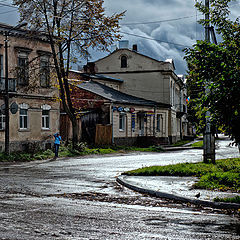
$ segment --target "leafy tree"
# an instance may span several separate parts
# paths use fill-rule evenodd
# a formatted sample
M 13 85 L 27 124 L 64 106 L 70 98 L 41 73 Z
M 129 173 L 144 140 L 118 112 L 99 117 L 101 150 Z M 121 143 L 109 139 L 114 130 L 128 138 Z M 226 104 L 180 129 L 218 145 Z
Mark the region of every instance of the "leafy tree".
M 90 47 L 98 50 L 105 50 L 116 41 L 120 39 L 119 30 L 119 22 L 125 13 L 115 14 L 111 16 L 106 16 L 103 7 L 104 0 L 18 0 L 13 0 L 14 4 L 19 7 L 20 15 L 21 17 L 20 22 L 26 21 L 35 32 L 44 33 L 48 39 L 51 45 L 54 67 L 58 82 L 60 93 L 60 99 L 64 109 L 71 121 L 73 129 L 73 146 L 76 146 L 79 137 L 78 134 L 77 115 L 71 100 L 68 78 L 69 71 L 71 67 L 71 63 L 78 58 L 88 55 L 88 50 Z
M 205 117 L 208 110 L 211 112 L 211 118 L 212 126 L 221 126 L 224 131 L 230 135 L 239 145 L 240 141 L 240 134 L 239 129 L 240 121 L 240 31 L 239 18 L 232 20 L 230 18 L 229 4 L 233 0 L 210 0 L 210 10 L 205 7 L 203 3 L 199 2 L 195 6 L 204 14 L 209 11 L 210 17 L 209 21 L 205 20 L 200 21 L 206 28 L 208 24 L 210 24 L 215 27 L 217 32 L 221 37 L 221 41 L 218 45 L 204 41 L 197 41 L 193 48 L 185 49 L 185 58 L 188 64 L 188 69 L 187 83 L 190 96 L 189 108 L 194 120 L 197 124 L 199 129 L 203 131 L 206 122 Z M 210 91 L 206 92 L 207 87 Z

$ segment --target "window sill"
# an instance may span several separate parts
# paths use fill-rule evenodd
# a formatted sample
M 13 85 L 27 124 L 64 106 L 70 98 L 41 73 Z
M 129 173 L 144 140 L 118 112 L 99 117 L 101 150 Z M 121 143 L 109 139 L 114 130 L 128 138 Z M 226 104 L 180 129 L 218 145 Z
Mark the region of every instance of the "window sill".
M 126 130 L 123 129 L 119 129 L 119 132 L 124 132 Z
M 19 132 L 30 132 L 30 129 L 19 129 Z
M 50 128 L 44 128 L 40 129 L 43 131 L 50 131 Z

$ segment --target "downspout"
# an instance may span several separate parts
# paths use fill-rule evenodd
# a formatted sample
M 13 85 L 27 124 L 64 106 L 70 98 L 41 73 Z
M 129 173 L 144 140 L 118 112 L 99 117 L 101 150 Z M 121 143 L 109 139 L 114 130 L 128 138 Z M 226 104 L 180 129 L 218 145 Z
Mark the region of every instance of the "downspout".
M 110 108 L 111 115 L 112 127 L 112 144 L 114 144 L 114 123 L 113 118 L 114 120 L 113 113 L 114 113 L 113 110 L 113 103 L 111 103 Z
M 180 114 L 183 110 L 183 109 L 182 106 L 183 108 L 182 101 L 182 93 L 183 95 L 182 89 L 183 89 L 180 85 Z M 180 118 L 180 139 L 181 141 L 183 137 L 182 134 L 182 115 Z
M 155 128 L 156 116 L 156 106 L 154 106 L 154 112 L 153 125 L 153 136 L 155 137 L 156 136 L 155 132 Z

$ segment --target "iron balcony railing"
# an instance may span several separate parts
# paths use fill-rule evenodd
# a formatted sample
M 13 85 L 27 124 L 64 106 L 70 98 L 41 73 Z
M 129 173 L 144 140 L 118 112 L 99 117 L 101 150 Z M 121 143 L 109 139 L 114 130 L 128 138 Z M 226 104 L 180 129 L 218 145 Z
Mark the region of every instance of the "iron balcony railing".
M 8 82 L 9 87 L 8 85 L 8 91 L 11 92 L 16 92 L 17 80 L 14 78 L 10 78 L 9 77 Z M 0 79 L 0 91 L 3 92 L 5 91 L 5 79 L 6 78 L 2 77 Z

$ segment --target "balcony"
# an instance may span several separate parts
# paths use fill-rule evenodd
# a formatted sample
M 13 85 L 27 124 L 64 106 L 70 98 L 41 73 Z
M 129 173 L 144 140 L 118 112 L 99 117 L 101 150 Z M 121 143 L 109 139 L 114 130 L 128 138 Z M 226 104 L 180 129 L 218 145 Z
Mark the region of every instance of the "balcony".
M 10 92 L 16 92 L 16 88 L 17 82 L 15 78 L 9 78 L 8 81 L 9 87 L 8 85 L 9 91 Z M 0 80 L 0 92 L 4 92 L 5 90 L 5 78 L 1 77 Z
M 183 115 L 187 113 L 187 109 L 185 105 L 183 104 L 179 104 L 179 105 L 176 110 L 176 115 L 177 113 L 176 117 L 178 118 L 181 118 Z

